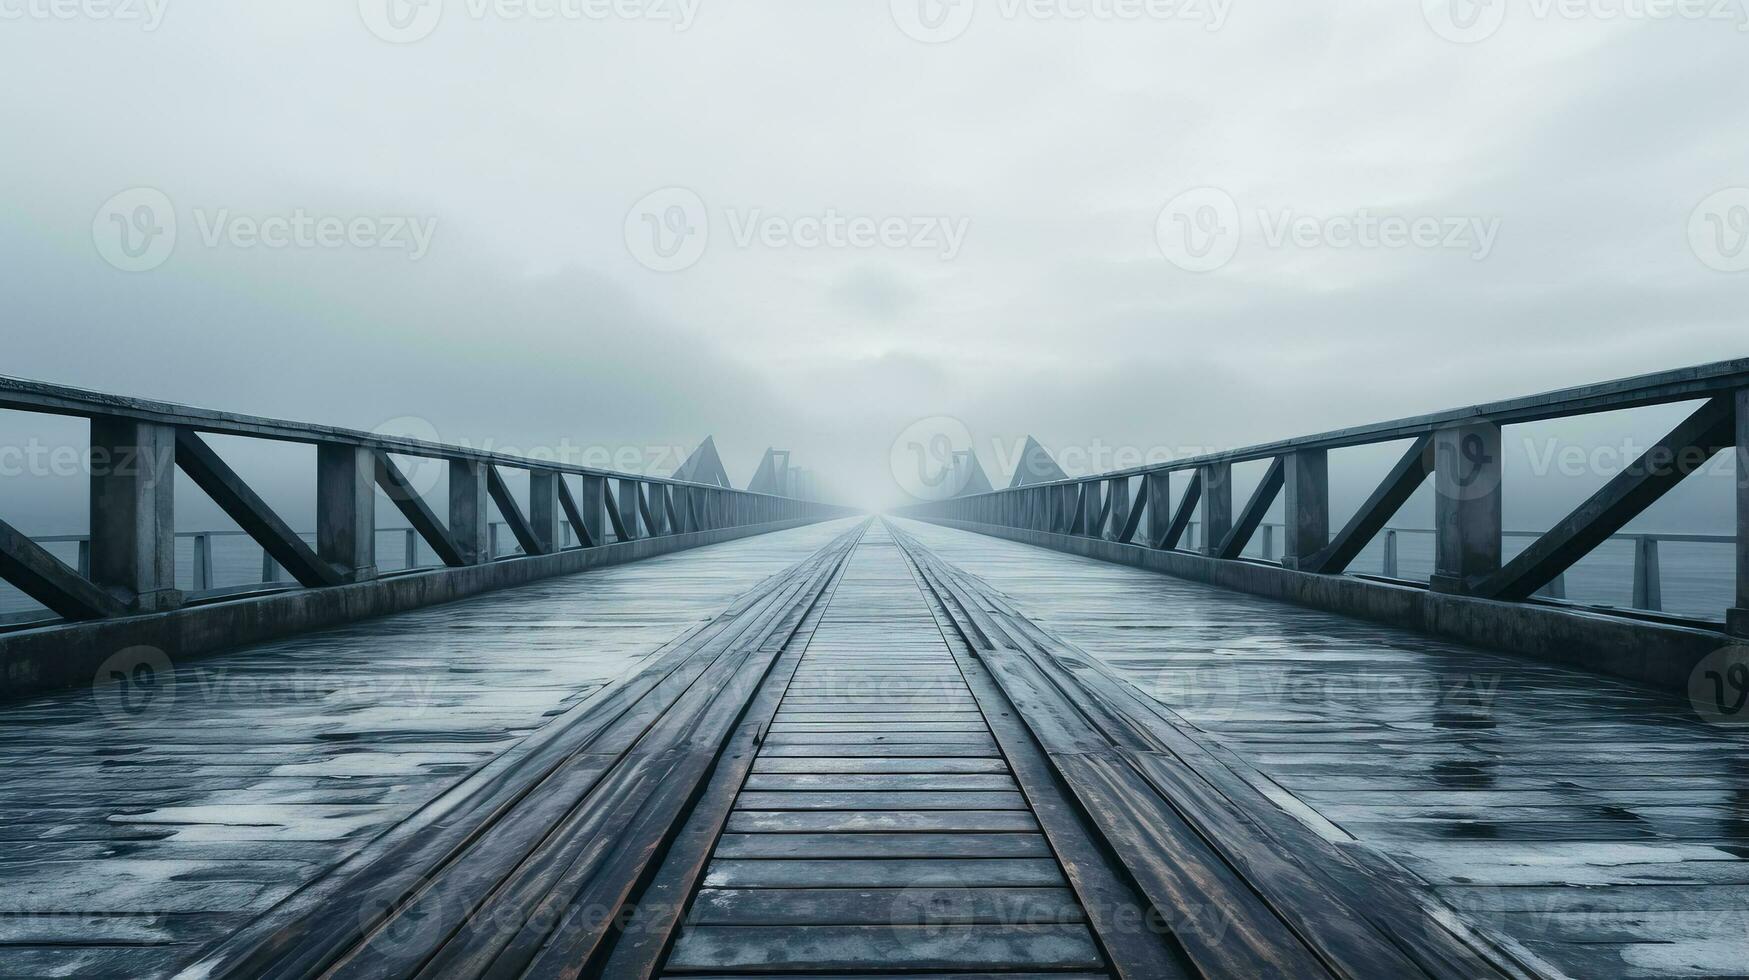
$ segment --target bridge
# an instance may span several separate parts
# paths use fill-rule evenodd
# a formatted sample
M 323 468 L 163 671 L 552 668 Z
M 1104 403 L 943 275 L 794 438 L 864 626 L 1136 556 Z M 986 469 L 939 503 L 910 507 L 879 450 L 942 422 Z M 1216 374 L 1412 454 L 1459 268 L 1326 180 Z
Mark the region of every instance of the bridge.
M 782 449 L 765 454 L 754 490 L 731 489 L 712 445 L 667 478 L 0 378 L 0 409 L 89 422 L 89 531 L 35 538 L 0 518 L 0 577 L 30 601 L 0 629 L 0 976 L 168 978 L 983 978 L 1732 976 L 1749 974 L 1749 381 L 1749 359 L 1631 378 L 1096 475 L 957 482 L 954 495 L 871 516 L 818 500 Z M 1507 529 L 1503 430 L 1656 406 L 1679 409 L 1680 422 L 1546 531 Z M 227 458 L 225 438 L 314 448 L 317 526 L 301 534 Z M 1659 535 L 1633 525 L 1661 498 L 1735 456 L 1736 535 Z M 1659 540 L 1728 548 L 1720 607 L 1702 614 L 1657 600 Z M 1406 579 L 1387 544 L 1377 568 L 1358 559 L 1388 540 L 1407 500 L 1433 486 L 1433 573 Z M 1631 603 L 1589 604 L 1563 578 L 1610 541 L 1630 541 L 1637 561 Z M 1387 447 L 1395 462 L 1350 517 L 1333 512 L 1330 473 L 1357 447 Z M 212 542 L 224 534 L 259 550 L 259 581 L 218 582 Z M 177 528 L 177 492 L 207 497 L 236 529 Z M 378 495 L 406 526 L 378 526 Z M 1242 500 L 1234 468 L 1260 474 Z

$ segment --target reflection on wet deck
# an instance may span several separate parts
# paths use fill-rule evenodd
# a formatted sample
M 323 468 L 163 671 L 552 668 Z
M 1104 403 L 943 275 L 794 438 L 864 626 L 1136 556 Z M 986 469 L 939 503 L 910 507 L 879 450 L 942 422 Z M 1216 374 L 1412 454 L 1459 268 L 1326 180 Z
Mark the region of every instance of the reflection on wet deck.
M 78 692 L 8 707 L 0 717 L 0 976 L 161 976 L 189 958 L 199 944 L 230 932 L 353 854 L 384 829 L 466 777 L 660 648 L 722 611 L 735 597 L 814 552 L 855 522 L 837 521 L 623 565 L 267 645 L 184 666 L 153 690 Z
M 1493 654 L 1396 630 L 966 532 L 906 521 L 899 524 L 939 556 L 1007 594 L 1019 611 L 1049 631 L 1100 658 L 1187 723 L 1281 805 L 1327 835 L 1364 844 L 1376 862 L 1405 871 L 1481 929 L 1504 937 L 1557 972 L 1575 976 L 1742 975 L 1749 960 L 1749 735 L 1702 724 L 1683 701 L 1576 670 Z

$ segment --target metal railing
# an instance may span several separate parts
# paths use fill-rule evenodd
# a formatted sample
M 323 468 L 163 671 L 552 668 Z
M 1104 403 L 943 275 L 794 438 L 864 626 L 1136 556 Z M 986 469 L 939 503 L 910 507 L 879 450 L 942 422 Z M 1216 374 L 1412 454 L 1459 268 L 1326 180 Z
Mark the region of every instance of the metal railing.
M 775 523 L 826 519 L 850 512 L 834 505 L 671 479 L 636 475 L 354 430 L 219 412 L 0 377 L 0 409 L 83 418 L 90 421 L 90 533 L 63 539 L 80 542 L 79 557 L 71 566 L 0 519 L 0 578 L 64 619 L 89 620 L 178 608 L 188 600 L 176 581 L 176 541 L 184 536 L 194 540 L 196 594 L 213 585 L 212 541 L 219 536 L 245 535 L 263 548 L 263 584 L 275 584 L 282 572 L 299 586 L 319 589 L 377 579 L 376 492 L 379 488 L 405 519 L 403 556 L 414 559 L 421 540 L 447 568 L 497 561 L 499 531 L 507 529 L 524 557 L 672 535 Z M 209 434 L 310 445 L 316 447 L 316 531 L 297 534 L 206 442 Z M 173 526 L 176 471 L 186 474 L 241 530 L 178 533 Z M 397 463 L 396 455 L 448 464 L 447 520 L 441 519 Z M 499 469 L 526 473 L 526 505 L 514 496 Z M 580 478 L 582 493 L 574 493 L 567 477 Z M 488 520 L 491 505 L 503 519 Z
M 1189 551 L 1185 536 L 1199 520 L 1205 531 L 1195 552 L 1212 561 L 1242 560 L 1277 499 L 1285 497 L 1281 565 L 1311 574 L 1342 575 L 1373 541 L 1383 538 L 1385 571 L 1394 571 L 1397 534 L 1426 533 L 1436 538 L 1430 588 L 1441 592 L 1514 602 L 1564 592 L 1564 573 L 1606 541 L 1630 539 L 1636 550 L 1635 606 L 1651 611 L 1661 607 L 1660 542 L 1732 543 L 1736 554 L 1735 603 L 1723 616 L 1732 633 L 1749 636 L 1749 359 L 1738 359 L 1324 433 L 1104 474 L 979 493 L 901 508 L 907 516 L 1098 538 L 1163 550 Z M 1502 427 L 1682 402 L 1701 402 L 1700 408 L 1546 532 L 1509 532 L 1502 527 Z M 1631 534 L 1625 528 L 1678 484 L 1723 452 L 1737 453 L 1738 535 Z M 1339 529 L 1330 524 L 1329 455 L 1332 450 L 1407 441 L 1408 449 L 1351 520 Z M 1389 523 L 1415 492 L 1431 478 L 1435 492 L 1434 530 L 1390 527 Z M 1269 469 L 1244 508 L 1234 511 L 1232 466 L 1265 461 Z M 1509 561 L 1503 549 L 1508 536 L 1533 539 Z M 1175 475 L 1190 480 L 1176 505 L 1170 490 Z

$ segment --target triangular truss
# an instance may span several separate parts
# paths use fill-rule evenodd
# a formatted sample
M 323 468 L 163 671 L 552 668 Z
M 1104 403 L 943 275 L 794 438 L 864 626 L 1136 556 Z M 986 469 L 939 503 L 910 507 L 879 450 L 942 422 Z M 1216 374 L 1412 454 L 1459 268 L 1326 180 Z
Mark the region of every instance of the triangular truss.
M 714 442 L 714 437 L 707 437 L 674 473 L 674 479 L 682 482 L 730 488 L 731 484 Z
M 1034 437 L 1028 436 L 1010 484 L 1010 489 L 1065 480 L 1068 476 L 1056 463 L 1048 451 Z

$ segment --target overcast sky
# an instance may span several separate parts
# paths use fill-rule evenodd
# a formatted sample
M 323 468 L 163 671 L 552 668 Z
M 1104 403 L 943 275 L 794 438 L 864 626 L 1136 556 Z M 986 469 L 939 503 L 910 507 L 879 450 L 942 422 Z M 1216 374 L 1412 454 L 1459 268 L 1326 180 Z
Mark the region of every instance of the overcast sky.
M 713 432 L 738 483 L 774 443 L 854 503 L 883 504 L 902 496 L 889 464 L 895 439 L 922 418 L 963 422 L 991 471 L 1027 432 L 1069 454 L 1098 445 L 1182 450 L 1241 444 L 1748 353 L 1749 251 L 1749 71 L 1749 36 L 1735 0 L 1715 20 L 1614 18 L 1513 0 L 1503 9 L 1386 0 L 1159 3 L 887 0 L 621 0 L 629 18 L 594 0 L 446 0 L 442 9 L 386 0 L 127 0 L 117 19 L 88 17 L 72 0 L 0 0 L 1 160 L 8 212 L 0 230 L 5 374 L 362 429 L 417 416 L 444 440 L 512 446 L 689 447 Z M 1669 412 L 1601 435 L 1656 437 Z M 268 248 L 277 217 L 310 237 Z

